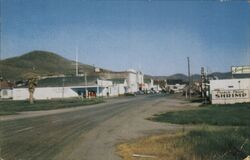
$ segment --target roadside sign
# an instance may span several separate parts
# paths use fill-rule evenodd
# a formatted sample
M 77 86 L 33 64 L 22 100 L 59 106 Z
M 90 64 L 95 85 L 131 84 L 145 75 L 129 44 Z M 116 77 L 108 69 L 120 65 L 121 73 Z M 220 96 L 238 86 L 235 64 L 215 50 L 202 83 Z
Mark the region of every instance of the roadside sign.
M 232 67 L 231 68 L 232 74 L 250 74 L 250 66 L 234 66 Z

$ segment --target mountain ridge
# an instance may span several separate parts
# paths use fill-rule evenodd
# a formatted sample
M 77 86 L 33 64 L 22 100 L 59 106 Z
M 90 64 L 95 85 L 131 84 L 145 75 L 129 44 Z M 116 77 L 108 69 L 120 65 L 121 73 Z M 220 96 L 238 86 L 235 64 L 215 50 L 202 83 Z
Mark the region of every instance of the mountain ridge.
M 25 79 L 27 74 L 46 75 L 72 74 L 76 73 L 75 72 L 75 68 L 74 61 L 65 58 L 55 53 L 46 51 L 45 51 L 36 50 L 29 52 L 20 56 L 5 59 L 0 61 L 0 65 L 2 74 L 4 78 L 10 80 Z M 83 71 L 89 74 L 93 74 L 94 72 L 94 67 L 90 65 L 79 63 L 79 72 Z
M 11 80 L 15 81 L 16 80 L 26 79 L 27 75 L 32 74 L 43 76 L 54 75 L 75 75 L 75 61 L 65 58 L 53 52 L 37 50 L 32 51 L 22 55 L 10 58 L 5 59 L 0 61 L 0 68 L 4 79 Z M 166 76 L 154 76 L 145 74 L 145 79 L 165 80 L 168 79 L 180 79 L 184 81 L 188 81 L 188 76 L 181 73 L 177 73 L 172 75 Z M 87 64 L 79 63 L 79 73 L 86 73 L 89 75 L 98 75 L 98 73 L 95 73 L 95 67 Z M 216 76 L 220 79 L 232 78 L 231 72 L 221 73 L 223 72 L 215 72 L 210 74 L 210 76 Z M 200 79 L 200 74 L 192 74 L 191 79 L 196 81 Z M 100 68 L 102 73 L 103 74 L 111 72 L 112 73 L 116 73 L 113 71 Z

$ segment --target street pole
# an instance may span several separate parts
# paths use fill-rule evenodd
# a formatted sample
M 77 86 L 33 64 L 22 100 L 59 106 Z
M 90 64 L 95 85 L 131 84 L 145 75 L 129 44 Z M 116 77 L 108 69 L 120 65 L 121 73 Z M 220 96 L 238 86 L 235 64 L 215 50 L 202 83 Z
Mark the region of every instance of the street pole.
M 0 0 L 0 62 L 2 59 L 2 2 L 3 4 L 2 0 Z M 1 93 L 2 87 L 3 77 L 2 73 L 3 75 L 2 71 L 2 67 L 0 67 L 0 101 L 1 99 Z M 0 149 L 0 158 L 1 156 L 1 147 Z
M 86 71 L 84 75 L 85 79 L 85 89 L 86 99 L 88 97 L 88 93 L 87 84 L 87 74 Z
M 191 82 L 190 69 L 190 59 L 191 58 L 187 57 L 188 65 L 188 87 L 189 101 L 191 98 L 191 90 L 190 92 L 191 88 Z
M 64 93 L 65 81 L 64 77 L 63 76 L 62 83 L 63 86 L 62 91 L 62 99 L 64 99 Z
M 76 77 L 78 77 L 78 72 L 79 74 L 78 67 L 78 47 L 76 47 L 76 61 L 75 59 L 76 63 L 76 67 L 75 65 L 76 69 L 75 67 L 76 74 Z
M 2 2 L 3 4 L 2 0 L 0 0 L 0 62 L 2 59 L 2 20 L 3 22 L 2 15 Z M 0 67 L 0 78 L 3 77 L 2 73 L 2 69 Z

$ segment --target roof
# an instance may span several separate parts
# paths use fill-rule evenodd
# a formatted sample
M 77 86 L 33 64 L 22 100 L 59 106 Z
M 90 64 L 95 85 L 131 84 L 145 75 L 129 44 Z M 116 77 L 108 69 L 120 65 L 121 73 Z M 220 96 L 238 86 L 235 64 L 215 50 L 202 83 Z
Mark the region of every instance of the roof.
M 77 77 L 73 76 L 75 77 L 62 77 L 50 78 L 42 79 L 38 81 L 38 86 L 36 87 L 60 87 L 64 85 L 65 86 L 85 86 L 85 77 Z M 96 85 L 97 83 L 97 79 L 100 79 L 100 77 L 96 76 L 87 76 L 87 85 Z
M 59 87 L 66 86 L 64 87 L 73 86 L 85 86 L 85 77 L 80 77 L 72 76 L 70 77 L 55 77 L 42 79 L 38 80 L 37 88 L 38 87 Z M 97 79 L 102 79 L 98 76 L 87 76 L 87 85 L 90 86 L 97 85 Z M 23 82 L 22 85 L 15 87 L 20 88 L 27 87 L 27 82 Z
M 14 84 L 5 80 L 1 81 L 0 82 L 0 89 L 9 89 L 14 87 Z
M 134 69 L 128 69 L 127 72 L 137 73 L 138 72 Z
M 127 79 L 123 78 L 116 78 L 112 79 L 107 79 L 107 80 L 111 81 L 115 84 L 119 84 L 124 83 L 124 81 Z

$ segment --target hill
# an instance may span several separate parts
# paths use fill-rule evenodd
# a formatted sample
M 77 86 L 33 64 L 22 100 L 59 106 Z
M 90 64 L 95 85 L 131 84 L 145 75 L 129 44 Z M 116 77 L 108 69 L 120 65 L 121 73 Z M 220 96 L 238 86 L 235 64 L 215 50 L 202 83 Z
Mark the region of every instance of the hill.
M 41 51 L 33 51 L 28 53 L 21 56 L 11 58 L 0 61 L 0 66 L 2 73 L 4 79 L 12 80 L 16 80 L 25 79 L 27 75 L 31 74 L 42 75 L 40 76 L 49 75 L 54 75 L 67 74 L 65 75 L 75 74 L 75 62 L 67 59 L 63 57 L 51 52 Z M 94 67 L 89 65 L 79 63 L 79 72 L 85 72 L 89 74 L 94 74 Z
M 1 70 L 0 77 L 2 74 L 4 79 L 15 81 L 25 79 L 27 78 L 27 75 L 33 74 L 42 76 L 55 75 L 75 75 L 75 62 L 67 59 L 61 56 L 51 52 L 43 51 L 33 51 L 17 57 L 5 59 L 0 61 L 0 72 Z M 124 77 L 127 74 L 124 72 L 115 72 L 107 70 L 101 69 L 101 73 L 94 73 L 94 67 L 90 65 L 79 63 L 79 73 L 86 73 L 90 76 L 100 76 L 107 79 Z M 178 73 L 179 74 L 175 74 L 168 76 L 157 76 L 145 75 L 145 79 L 164 80 L 168 79 L 175 80 L 180 79 L 178 80 L 188 81 L 187 75 Z M 227 79 L 232 77 L 231 72 L 222 73 L 216 72 L 209 75 L 209 76 L 216 77 L 220 79 Z M 200 74 L 192 74 L 191 79 L 196 81 L 200 79 Z M 234 78 L 249 78 L 250 74 L 245 75 L 235 75 Z
M 188 81 L 188 76 L 184 74 L 172 74 L 174 75 L 166 76 L 155 76 L 145 75 L 146 79 L 147 78 L 158 80 L 167 80 L 165 79 L 174 80 L 179 80 Z M 207 76 L 216 78 L 221 79 L 231 79 L 232 75 L 231 72 L 215 72 L 210 74 Z M 233 77 L 236 78 L 250 78 L 250 74 L 241 74 L 237 75 L 234 75 Z M 200 80 L 201 75 L 199 74 L 194 74 L 192 75 L 191 76 L 191 80 L 196 81 Z

